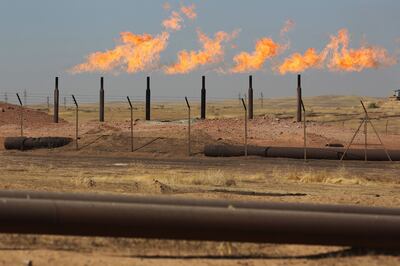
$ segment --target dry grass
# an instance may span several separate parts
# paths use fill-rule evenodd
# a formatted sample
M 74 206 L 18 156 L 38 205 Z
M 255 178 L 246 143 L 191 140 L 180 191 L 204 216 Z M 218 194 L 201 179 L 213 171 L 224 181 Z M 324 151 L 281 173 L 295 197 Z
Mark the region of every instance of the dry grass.
M 366 179 L 361 176 L 351 173 L 343 167 L 335 171 L 319 170 L 312 169 L 304 170 L 291 170 L 273 169 L 272 176 L 276 178 L 303 183 L 319 183 L 332 184 L 355 185 L 368 185 L 371 181 Z

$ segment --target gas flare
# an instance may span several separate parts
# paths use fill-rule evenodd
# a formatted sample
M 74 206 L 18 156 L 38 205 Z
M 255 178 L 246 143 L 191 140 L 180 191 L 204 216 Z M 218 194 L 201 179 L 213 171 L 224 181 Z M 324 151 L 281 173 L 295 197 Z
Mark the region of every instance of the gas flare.
M 180 9 L 183 14 L 190 19 L 194 20 L 197 16 L 196 12 L 195 11 L 195 5 L 193 4 L 189 6 L 181 6 L 181 9 Z
M 176 63 L 172 65 L 165 68 L 165 73 L 170 74 L 187 73 L 195 69 L 200 66 L 219 62 L 223 60 L 224 50 L 223 42 L 228 42 L 237 36 L 237 30 L 230 34 L 222 31 L 216 32 L 213 39 L 209 38 L 209 37 L 199 30 L 198 31 L 198 35 L 199 41 L 202 45 L 202 49 L 198 51 L 189 51 L 183 50 L 178 52 L 178 59 Z
M 173 11 L 170 17 L 162 22 L 162 26 L 163 25 L 165 29 L 175 30 L 176 31 L 181 29 L 182 27 L 181 22 L 182 24 L 183 20 L 179 13 L 175 11 Z
M 121 32 L 119 43 L 114 49 L 103 52 L 95 52 L 89 55 L 84 63 L 75 66 L 69 71 L 73 73 L 90 72 L 94 72 L 98 71 L 102 72 L 106 72 L 114 70 L 123 70 L 129 73 L 132 73 L 149 69 L 152 65 L 159 60 L 160 54 L 166 48 L 169 36 L 169 32 L 162 32 L 161 34 L 154 36 L 147 34 L 137 35 L 130 32 Z
M 238 54 L 233 58 L 235 65 L 230 71 L 234 73 L 261 69 L 263 67 L 264 63 L 267 59 L 271 58 L 279 54 L 282 49 L 281 48 L 280 44 L 276 43 L 270 38 L 262 38 L 256 42 L 255 51 L 251 54 L 247 52 L 242 52 Z
M 322 53 L 318 54 L 314 48 L 309 48 L 303 55 L 299 53 L 295 53 L 290 56 L 291 57 L 286 58 L 282 64 L 278 67 L 279 72 L 283 75 L 287 73 L 288 72 L 296 73 L 301 72 L 309 68 L 316 67 L 322 67 L 322 64 L 325 58 L 325 53 Z
M 327 45 L 327 49 L 331 49 L 332 55 L 328 65 L 329 70 L 352 71 L 360 71 L 367 68 L 377 68 L 381 66 L 387 66 L 392 65 L 396 63 L 396 59 L 392 57 L 388 54 L 387 50 L 381 47 L 375 46 L 369 46 L 363 45 L 357 49 L 353 49 L 349 48 L 349 35 L 347 29 L 341 29 L 336 36 L 331 36 L 331 42 Z

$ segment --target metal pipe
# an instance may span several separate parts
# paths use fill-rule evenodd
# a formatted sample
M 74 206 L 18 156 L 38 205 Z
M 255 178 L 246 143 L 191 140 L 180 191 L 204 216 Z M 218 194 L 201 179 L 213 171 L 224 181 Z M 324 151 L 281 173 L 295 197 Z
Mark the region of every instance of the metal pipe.
M 343 159 L 346 160 L 364 160 L 364 149 L 348 149 L 329 147 L 331 148 L 317 148 L 307 147 L 307 159 L 339 160 Z M 275 158 L 283 158 L 304 159 L 304 147 L 259 147 L 255 146 L 248 149 L 248 155 L 252 155 Z M 228 145 L 206 145 L 204 148 L 204 153 L 206 156 L 221 157 L 244 156 L 244 150 L 242 146 Z M 400 150 L 391 150 L 385 151 L 381 149 L 370 149 L 367 151 L 369 161 L 389 161 L 387 154 L 390 154 L 391 161 L 400 161 Z
M 246 201 L 211 199 L 189 198 L 170 196 L 148 196 L 132 195 L 110 194 L 80 193 L 56 192 L 26 191 L 16 190 L 0 190 L 0 198 L 30 199 L 35 200 L 40 199 L 57 200 L 80 201 L 106 202 L 127 203 L 168 205 L 191 206 L 204 206 L 211 207 L 256 209 L 287 210 L 297 211 L 318 212 L 350 213 L 384 215 L 400 215 L 400 208 L 369 207 L 356 205 L 322 204 L 302 203 L 255 201 Z
M 202 81 L 201 98 L 201 119 L 206 119 L 206 97 L 205 80 L 205 76 L 202 76 Z
M 55 82 L 54 99 L 54 108 L 53 121 L 54 123 L 58 123 L 59 121 L 59 96 L 58 81 L 58 77 L 55 77 Z
M 333 245 L 378 248 L 400 248 L 400 217 L 387 215 L 348 214 L 315 212 L 223 208 L 163 205 L 135 204 L 42 200 L 3 199 L 0 203 L 0 232 L 5 233 L 70 235 L 85 236 L 129 237 L 162 239 L 220 241 L 264 243 L 307 244 L 316 245 Z
M 301 105 L 302 99 L 301 79 L 301 75 L 299 74 L 298 73 L 297 80 L 297 120 L 295 121 L 300 122 L 302 121 L 302 109 Z
M 150 82 L 150 78 L 151 77 L 147 76 L 147 84 L 146 95 L 145 108 L 145 112 L 146 120 L 151 120 L 151 99 Z
M 253 119 L 253 94 L 252 79 L 252 75 L 249 76 L 249 81 L 248 98 L 248 119 Z
M 99 120 L 100 122 L 104 122 L 104 111 L 105 113 L 104 106 L 104 77 L 101 77 L 100 80 L 100 93 L 99 110 Z

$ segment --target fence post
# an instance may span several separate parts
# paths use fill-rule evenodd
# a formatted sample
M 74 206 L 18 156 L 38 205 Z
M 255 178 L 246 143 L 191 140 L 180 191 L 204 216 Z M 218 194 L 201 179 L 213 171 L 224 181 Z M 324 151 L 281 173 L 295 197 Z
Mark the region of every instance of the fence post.
M 189 103 L 187 97 L 185 97 L 186 105 L 187 103 L 188 113 L 188 156 L 191 156 L 191 108 Z
M 245 148 L 244 146 L 245 153 L 246 158 L 248 153 L 247 140 L 247 123 L 248 117 L 246 104 L 243 98 L 241 98 L 244 110 L 245 124 Z
M 51 97 L 47 96 L 47 107 L 49 113 L 50 111 L 50 98 Z
M 4 99 L 5 103 L 8 103 L 8 96 L 6 91 L 4 94 Z
M 303 125 L 304 133 L 303 131 L 304 136 L 303 134 L 304 146 L 304 161 L 307 161 L 307 140 L 306 123 L 306 113 L 304 104 L 302 100 L 301 101 L 301 105 L 303 113 Z
M 27 93 L 26 88 L 23 93 L 23 102 L 24 104 L 22 105 L 26 106 L 27 104 Z
M 67 102 L 67 100 L 65 96 L 64 97 L 64 111 L 66 111 L 67 107 L 66 108 Z
M 131 151 L 132 153 L 134 149 L 133 148 L 133 107 L 131 102 L 129 96 L 127 96 L 127 99 L 130 106 L 130 131 L 131 147 Z
M 104 122 L 104 79 L 102 76 L 100 79 L 100 91 L 99 112 L 99 120 L 100 122 Z
M 145 112 L 146 120 L 151 120 L 151 99 L 150 82 L 150 78 L 151 77 L 147 76 L 147 86 L 146 93 L 145 108 Z
M 263 94 L 261 91 L 260 95 L 261 99 L 261 108 L 263 108 Z
M 22 102 L 18 93 L 16 93 L 16 95 L 20 104 L 20 134 L 22 138 L 23 136 L 23 106 Z
M 59 96 L 58 81 L 58 77 L 56 77 L 55 80 L 54 100 L 54 108 L 53 121 L 54 123 L 58 123 L 59 119 Z
M 76 141 L 75 140 L 76 146 L 76 150 L 78 150 L 79 149 L 78 144 L 78 113 L 79 109 L 78 104 L 76 100 L 74 95 L 72 95 L 73 100 L 76 107 L 75 112 L 76 128 L 76 132 L 75 132 L 76 134 L 75 139 Z

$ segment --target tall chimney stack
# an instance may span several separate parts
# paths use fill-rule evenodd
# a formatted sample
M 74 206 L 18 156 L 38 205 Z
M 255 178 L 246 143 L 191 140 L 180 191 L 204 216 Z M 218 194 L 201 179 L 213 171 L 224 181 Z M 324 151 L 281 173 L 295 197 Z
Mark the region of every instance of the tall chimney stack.
M 252 75 L 249 76 L 249 81 L 248 98 L 248 119 L 253 119 L 253 96 L 252 79 Z
M 205 80 L 205 76 L 202 76 L 202 81 L 201 98 L 201 119 L 206 119 L 206 97 Z
M 58 123 L 59 119 L 59 96 L 58 81 L 58 77 L 55 77 L 55 81 L 54 98 L 54 108 L 53 121 L 54 123 Z
M 303 121 L 302 120 L 302 105 L 301 107 L 302 97 L 301 80 L 301 76 L 302 75 L 298 74 L 297 79 L 297 113 L 297 117 L 296 121 L 299 122 Z
M 150 78 L 151 77 L 147 76 L 147 84 L 146 95 L 145 106 L 146 120 L 151 120 L 151 100 L 150 83 Z
M 99 116 L 99 120 L 100 122 L 104 122 L 104 79 L 102 76 L 100 79 L 100 97 Z

